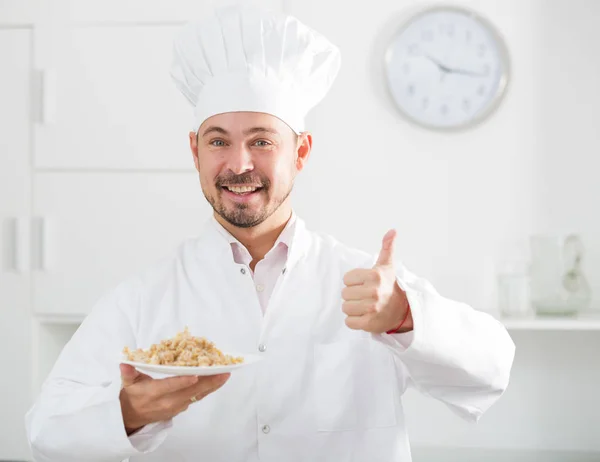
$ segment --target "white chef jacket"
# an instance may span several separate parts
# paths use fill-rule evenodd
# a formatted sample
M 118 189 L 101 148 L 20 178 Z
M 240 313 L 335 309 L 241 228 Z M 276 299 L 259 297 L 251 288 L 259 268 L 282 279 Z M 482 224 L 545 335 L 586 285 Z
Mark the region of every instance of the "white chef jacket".
M 329 236 L 311 232 L 298 217 L 286 262 L 263 316 L 248 266 L 234 262 L 229 241 L 209 222 L 198 238 L 184 241 L 173 256 L 163 260 L 103 296 L 62 351 L 37 400 L 26 417 L 26 427 L 36 462 L 118 462 L 128 458 L 132 462 L 303 462 L 308 461 L 409 462 L 411 458 L 401 396 L 410 385 L 443 402 L 455 413 L 474 422 L 500 397 L 507 386 L 515 348 L 505 328 L 491 316 L 441 296 L 426 280 L 417 277 L 397 262 L 397 282 L 406 292 L 412 310 L 414 329 L 410 334 L 373 334 L 346 328 L 342 308 L 343 275 L 351 269 L 372 267 L 377 257 L 349 248 Z M 263 361 L 233 372 L 227 384 L 170 421 L 151 424 L 129 438 L 124 429 L 119 398 L 119 357 L 124 346 L 145 348 L 182 330 L 186 325 L 195 336 L 205 336 L 225 351 L 261 354 Z

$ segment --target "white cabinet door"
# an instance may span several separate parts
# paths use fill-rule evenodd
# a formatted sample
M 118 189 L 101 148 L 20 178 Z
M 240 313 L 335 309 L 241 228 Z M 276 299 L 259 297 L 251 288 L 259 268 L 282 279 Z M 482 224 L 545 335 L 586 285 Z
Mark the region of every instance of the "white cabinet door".
M 29 453 L 23 423 L 24 415 L 31 403 L 30 385 L 31 379 L 30 279 L 29 274 L 29 238 L 28 234 L 30 206 L 30 121 L 29 117 L 30 99 L 30 54 L 31 39 L 29 30 L 0 30 L 0 61 L 2 65 L 0 73 L 0 352 L 0 456 L 0 460 L 13 460 L 26 459 Z
M 110 22 L 114 21 L 133 22 L 153 22 L 176 21 L 186 21 L 198 18 L 210 7 L 217 5 L 240 3 L 240 0 L 171 0 L 167 1 L 129 0 L 43 0 L 55 4 L 59 4 L 69 19 L 73 21 L 96 22 Z M 282 0 L 260 0 L 260 3 L 275 9 L 281 9 Z
M 191 169 L 193 165 L 187 134 L 191 126 L 191 108 L 185 99 L 175 88 L 169 76 L 173 36 L 178 26 L 115 26 L 43 28 L 36 30 L 35 56 L 36 67 L 40 69 L 41 107 L 35 135 L 35 167 L 39 169 L 104 169 L 108 170 Z
M 34 305 L 36 314 L 77 316 L 86 314 L 102 294 L 133 274 L 166 255 L 170 255 L 184 238 L 197 235 L 202 225 L 210 215 L 212 209 L 202 194 L 196 173 L 37 173 L 34 177 L 34 277 Z
M 40 19 L 40 4 L 41 0 L 0 0 L 0 26 L 5 25 L 19 25 L 32 24 Z
M 41 102 L 36 125 L 34 162 L 37 169 L 52 170 L 165 170 L 182 171 L 191 168 L 192 164 L 187 134 L 192 127 L 192 108 L 175 87 L 170 76 L 173 38 L 185 22 L 155 23 L 120 23 L 119 11 L 125 5 L 137 12 L 177 8 L 178 2 L 148 2 L 142 0 L 125 2 L 76 1 L 69 6 L 77 11 L 103 11 L 106 17 L 115 19 L 109 24 L 81 24 L 73 22 L 45 24 L 35 30 L 35 67 L 40 71 L 39 88 Z M 179 2 L 186 9 L 193 2 Z M 191 13 L 185 20 L 196 18 Z

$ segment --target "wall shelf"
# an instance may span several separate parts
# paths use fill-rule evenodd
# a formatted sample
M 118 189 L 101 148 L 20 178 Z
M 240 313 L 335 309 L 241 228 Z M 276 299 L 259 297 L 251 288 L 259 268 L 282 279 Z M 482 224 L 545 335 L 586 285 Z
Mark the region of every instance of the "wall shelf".
M 52 314 L 36 314 L 33 319 L 41 324 L 54 325 L 78 325 L 82 323 L 86 316 L 87 315 Z
M 500 319 L 508 330 L 521 330 L 544 331 L 600 331 L 600 315 L 589 315 L 587 314 L 574 317 L 561 317 L 545 316 L 522 318 L 502 318 Z

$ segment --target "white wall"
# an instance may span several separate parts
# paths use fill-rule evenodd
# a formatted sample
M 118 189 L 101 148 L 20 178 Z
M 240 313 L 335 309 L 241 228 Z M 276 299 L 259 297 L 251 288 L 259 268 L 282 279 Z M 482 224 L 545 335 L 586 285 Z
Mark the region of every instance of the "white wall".
M 304 177 L 299 180 L 295 193 L 297 208 L 313 228 L 329 232 L 345 242 L 375 252 L 385 231 L 392 226 L 399 230 L 398 254 L 410 269 L 430 279 L 444 295 L 465 301 L 480 310 L 496 311 L 495 266 L 503 256 L 515 255 L 533 231 L 580 231 L 588 249 L 585 267 L 594 291 L 594 309 L 600 309 L 600 218 L 595 205 L 600 197 L 600 184 L 596 179 L 600 169 L 600 136 L 596 127 L 600 102 L 600 1 L 503 1 L 481 0 L 455 2 L 474 9 L 492 21 L 507 41 L 513 71 L 507 96 L 493 117 L 477 129 L 462 133 L 438 134 L 408 124 L 395 109 L 385 87 L 382 54 L 388 40 L 407 13 L 429 3 L 412 0 L 377 0 L 347 3 L 313 0 L 287 0 L 288 10 L 329 37 L 342 49 L 343 63 L 339 79 L 327 99 L 309 118 L 316 148 Z M 437 403 L 412 393 L 407 396 L 407 411 L 413 444 L 426 444 L 578 450 L 600 450 L 600 402 L 597 391 L 600 383 L 599 333 L 520 332 L 512 335 L 518 348 L 511 385 L 504 397 L 476 426 L 465 425 Z
M 539 213 L 537 226 L 540 230 L 579 231 L 588 249 L 586 265 L 594 294 L 594 306 L 600 310 L 600 130 L 600 110 L 600 3 L 594 0 L 554 1 L 541 2 L 539 8 L 545 17 L 539 22 L 544 51 L 536 56 L 539 63 L 536 156 L 538 187 L 536 209 Z

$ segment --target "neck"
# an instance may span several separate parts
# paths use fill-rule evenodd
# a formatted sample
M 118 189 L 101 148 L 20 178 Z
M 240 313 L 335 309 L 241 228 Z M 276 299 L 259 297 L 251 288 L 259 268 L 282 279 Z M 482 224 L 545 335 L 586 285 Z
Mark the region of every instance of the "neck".
M 258 225 L 250 228 L 240 228 L 233 225 L 228 222 L 215 212 L 214 215 L 216 220 L 247 249 L 252 258 L 252 267 L 266 255 L 273 247 L 277 239 L 287 224 L 291 217 L 292 212 L 290 207 L 283 204 L 270 217 Z

